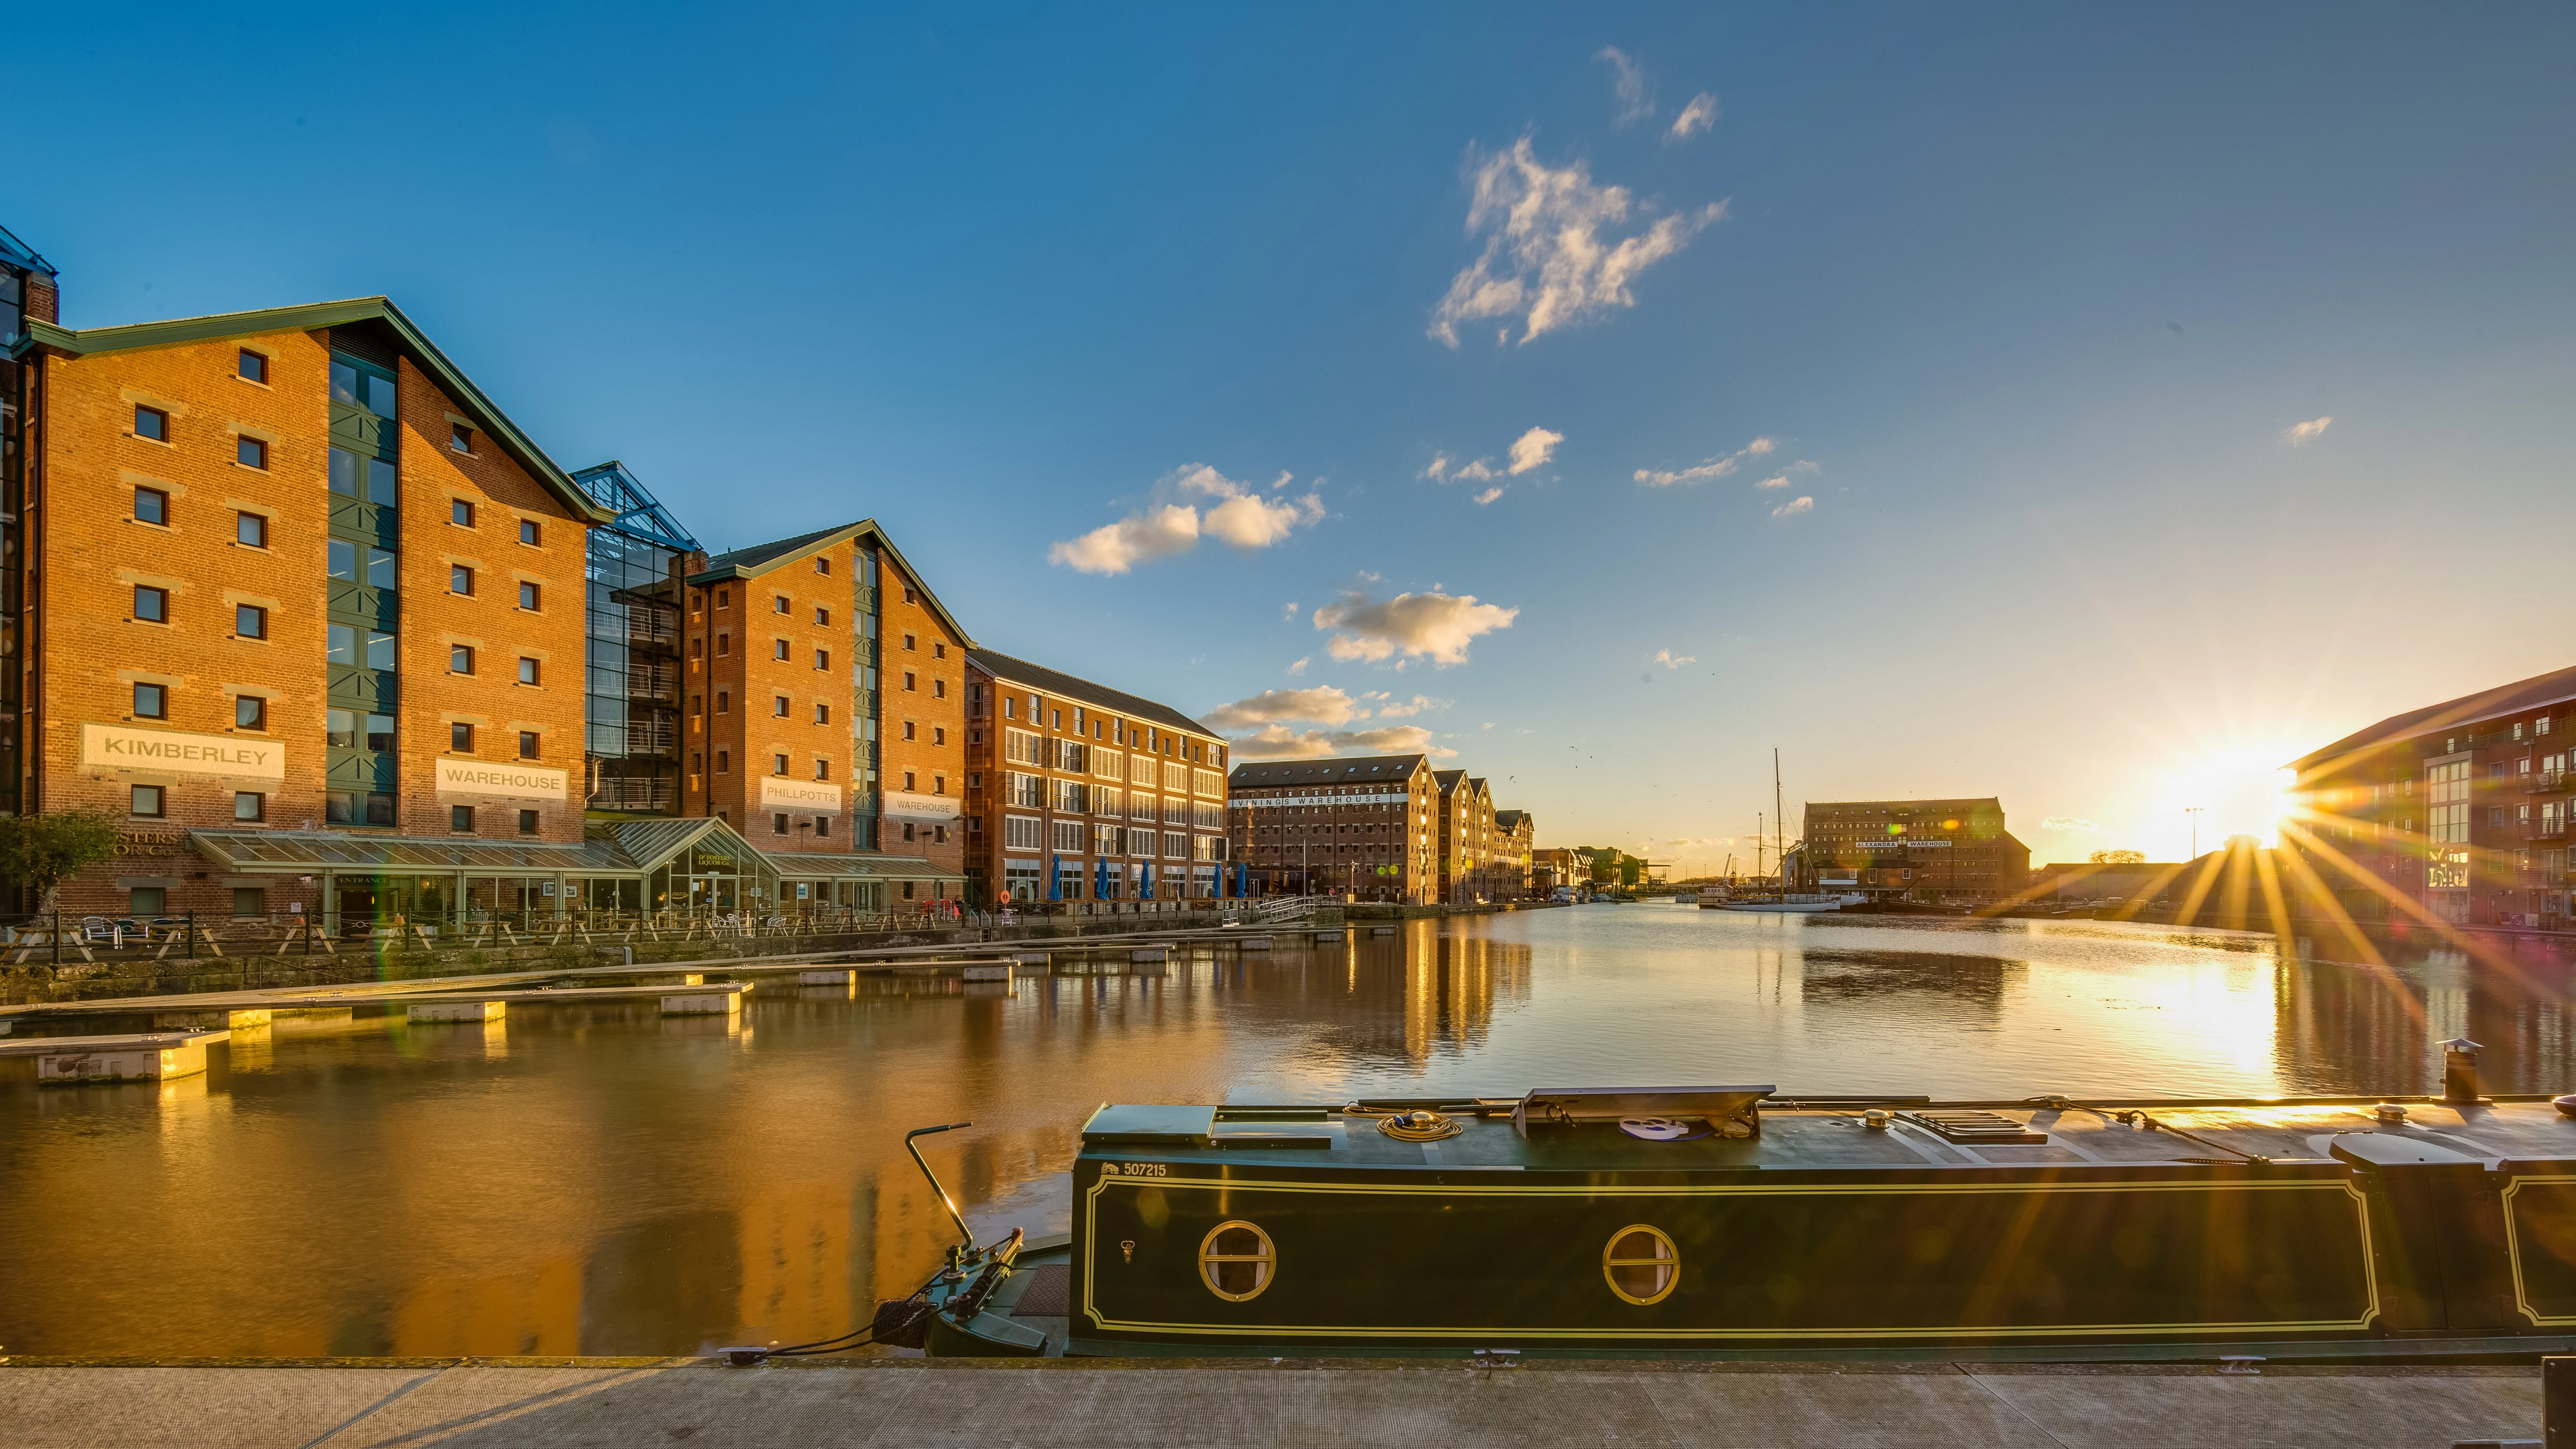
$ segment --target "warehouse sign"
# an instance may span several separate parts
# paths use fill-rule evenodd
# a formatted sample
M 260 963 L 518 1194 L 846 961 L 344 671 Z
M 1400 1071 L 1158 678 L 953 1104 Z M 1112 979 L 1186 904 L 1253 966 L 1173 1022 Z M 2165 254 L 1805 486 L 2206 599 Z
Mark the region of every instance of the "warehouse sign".
M 284 780 L 284 747 L 275 742 L 86 723 L 82 725 L 82 767 Z
M 512 763 L 499 763 L 442 757 L 435 761 L 435 790 L 440 796 L 467 795 L 562 800 L 568 795 L 568 772 L 563 769 Z
M 940 821 L 957 819 L 961 812 L 959 800 L 955 797 L 899 791 L 885 791 L 883 795 L 882 813 L 885 817 Z
M 761 782 L 760 801 L 762 808 L 776 810 L 799 810 L 827 814 L 838 814 L 841 810 L 841 787 L 828 783 L 796 780 L 782 777 L 764 777 Z

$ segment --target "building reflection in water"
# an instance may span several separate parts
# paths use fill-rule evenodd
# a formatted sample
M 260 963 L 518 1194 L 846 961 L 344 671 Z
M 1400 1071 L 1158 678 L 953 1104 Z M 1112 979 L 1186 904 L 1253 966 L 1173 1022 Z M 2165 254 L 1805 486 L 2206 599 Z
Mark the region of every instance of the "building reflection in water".
M 650 1355 L 841 1334 L 933 1272 L 954 1228 L 900 1148 L 906 1127 L 973 1120 L 923 1146 L 982 1234 L 1063 1229 L 1078 1124 L 1100 1101 L 1311 1101 L 1667 1081 L 1777 1081 L 1790 1090 L 1914 1090 L 1956 1095 L 2429 1091 L 2437 1039 L 2463 1033 L 2486 1044 L 2487 1080 L 2500 1090 L 2576 1088 L 2566 963 L 2493 963 L 2419 952 L 2381 968 L 2312 961 L 2260 937 L 2088 923 L 1769 922 L 1639 906 L 1357 930 L 1345 944 L 1189 955 L 1161 978 L 1065 975 L 974 993 L 956 978 L 866 976 L 850 987 L 756 992 L 740 1021 L 663 1019 L 647 1005 L 515 1007 L 504 1027 L 432 1027 L 344 1011 L 247 1032 L 209 1074 L 164 1085 L 46 1089 L 0 1077 L 0 1344 L 20 1353 L 175 1355 Z

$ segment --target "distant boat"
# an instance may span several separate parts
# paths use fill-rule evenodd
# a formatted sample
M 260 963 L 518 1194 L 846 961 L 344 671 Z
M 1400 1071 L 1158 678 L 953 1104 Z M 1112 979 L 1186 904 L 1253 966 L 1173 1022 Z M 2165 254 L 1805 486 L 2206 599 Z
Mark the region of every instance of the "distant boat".
M 1746 912 L 1799 913 L 1818 913 L 1838 911 L 1847 901 L 1843 896 L 1792 893 L 1784 896 L 1778 895 L 1738 898 L 1724 903 L 1717 908 L 1722 910 Z

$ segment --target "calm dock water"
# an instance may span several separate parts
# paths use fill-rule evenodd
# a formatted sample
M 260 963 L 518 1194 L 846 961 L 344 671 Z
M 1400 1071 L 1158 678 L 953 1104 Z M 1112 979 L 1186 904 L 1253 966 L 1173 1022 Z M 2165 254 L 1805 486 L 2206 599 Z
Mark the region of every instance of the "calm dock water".
M 944 1241 L 941 1213 L 900 1151 L 904 1127 L 972 1118 L 931 1153 L 980 1229 L 1061 1230 L 1076 1128 L 1101 1100 L 1297 1101 L 1647 1083 L 1776 1083 L 1786 1092 L 1914 1091 L 1939 1095 L 2372 1093 L 2438 1091 L 2438 1040 L 2464 1034 L 2487 1044 L 2483 1075 L 2495 1091 L 2576 1090 L 2568 965 L 2485 966 L 2422 951 L 2385 970 L 2305 961 L 2263 937 L 2096 923 L 1752 916 L 1643 903 L 1436 922 L 1322 948 L 1288 935 L 1266 956 L 1173 952 L 1165 973 L 972 982 L 916 977 L 761 989 L 737 1017 L 664 1017 L 652 1002 L 535 1005 L 489 1025 L 406 1022 L 400 1012 L 239 1030 L 207 1074 L 166 1084 L 51 1087 L 0 1077 L 0 1352 L 42 1354 L 257 1355 L 655 1354 L 834 1335 L 928 1274 Z

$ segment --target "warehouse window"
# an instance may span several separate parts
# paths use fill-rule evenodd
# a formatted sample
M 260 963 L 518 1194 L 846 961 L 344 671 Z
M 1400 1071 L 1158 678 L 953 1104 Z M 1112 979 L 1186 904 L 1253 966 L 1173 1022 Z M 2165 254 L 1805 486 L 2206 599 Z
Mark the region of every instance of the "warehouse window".
M 141 487 L 135 488 L 133 516 L 136 521 L 149 524 L 166 526 L 169 521 L 169 495 L 163 490 Z
M 137 437 L 155 441 L 167 442 L 169 430 L 168 413 L 158 409 L 137 405 L 135 409 L 133 432 Z
M 245 604 L 236 605 L 236 620 L 235 633 L 239 638 L 264 639 L 268 637 L 268 611 L 263 607 Z
M 252 695 L 241 695 L 236 697 L 236 728 L 260 731 L 266 730 L 265 712 L 266 701 L 264 697 Z
M 519 757 L 523 759 L 539 759 L 541 739 L 540 731 L 518 731 Z
M 521 519 L 519 526 L 519 539 L 522 544 L 533 546 L 541 546 L 541 525 L 535 520 Z
M 474 725 L 466 722 L 451 722 L 451 748 L 455 753 L 470 754 L 474 749 Z
M 137 620 L 160 623 L 168 623 L 168 590 L 158 587 L 137 585 L 133 595 L 133 617 Z
M 472 452 L 473 438 L 473 429 L 463 424 L 451 424 L 450 446 L 452 451 L 468 455 Z
M 472 596 L 475 592 L 475 572 L 473 568 L 462 565 L 451 565 L 450 576 L 450 590 L 452 594 L 463 596 Z
M 541 596 L 541 586 L 535 583 L 522 581 L 518 587 L 519 609 L 527 611 L 535 611 L 540 608 Z
M 234 797 L 234 817 L 236 821 L 256 822 L 264 820 L 265 795 L 257 792 L 235 792 Z
M 518 813 L 518 832 L 524 835 L 531 835 L 539 833 L 541 829 L 540 811 L 534 809 L 521 809 Z
M 132 713 L 139 718 L 163 719 L 167 717 L 167 689 L 160 684 L 138 683 L 132 687 Z
M 451 806 L 451 831 L 457 833 L 473 833 L 475 829 L 475 812 L 473 806 Z
M 474 661 L 475 651 L 471 646 L 461 645 L 451 645 L 450 654 L 450 673 L 461 675 L 472 675 L 475 671 Z
M 242 378 L 256 383 L 265 384 L 269 381 L 269 358 L 263 354 L 246 348 L 239 350 L 237 361 L 238 375 Z
M 522 656 L 518 662 L 518 680 L 520 684 L 534 686 L 540 684 L 540 661 L 536 658 Z
M 268 547 L 268 531 L 269 521 L 265 515 L 247 512 L 237 513 L 236 541 L 247 546 L 263 548 Z
M 455 525 L 471 529 L 474 525 L 474 506 L 470 501 L 455 498 L 451 503 L 451 522 Z
M 165 813 L 165 796 L 163 787 L 150 785 L 135 785 L 130 788 L 130 814 L 142 817 L 162 817 Z
M 266 470 L 268 466 L 268 444 L 260 439 L 242 435 L 237 441 L 237 460 L 241 465 L 255 469 Z

